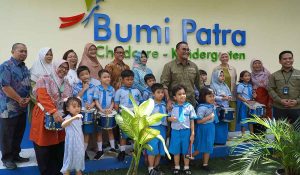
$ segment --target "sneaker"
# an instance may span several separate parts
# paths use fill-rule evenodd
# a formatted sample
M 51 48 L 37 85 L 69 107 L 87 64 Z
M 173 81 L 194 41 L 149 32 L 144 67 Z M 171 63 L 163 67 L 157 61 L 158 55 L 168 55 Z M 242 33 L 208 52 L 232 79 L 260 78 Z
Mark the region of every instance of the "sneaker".
M 103 155 L 104 154 L 103 151 L 97 151 L 95 156 L 94 159 L 95 160 L 99 160 Z
M 185 175 L 191 175 L 192 173 L 190 169 L 187 169 L 183 171 Z
M 165 174 L 160 171 L 154 168 L 154 169 L 151 170 L 149 174 L 150 175 L 161 175 Z
M 179 175 L 180 174 L 180 170 L 178 169 L 173 169 L 173 175 Z
M 85 160 L 90 160 L 89 156 L 88 155 L 86 151 L 85 153 Z
M 9 161 L 8 162 L 4 162 L 3 165 L 5 167 L 8 169 L 12 170 L 17 168 L 17 167 L 16 163 Z
M 119 161 L 124 161 L 125 157 L 125 151 L 121 151 L 118 155 L 118 157 L 117 157 Z
M 208 165 L 206 166 L 204 166 L 202 165 L 201 169 L 208 172 L 211 172 L 211 170 Z
M 108 150 L 110 151 L 109 152 L 117 153 L 115 152 L 117 152 L 116 149 L 112 148 Z
M 29 162 L 29 158 L 24 158 L 20 156 L 17 156 L 16 159 L 15 157 L 13 161 L 16 163 L 20 163 Z

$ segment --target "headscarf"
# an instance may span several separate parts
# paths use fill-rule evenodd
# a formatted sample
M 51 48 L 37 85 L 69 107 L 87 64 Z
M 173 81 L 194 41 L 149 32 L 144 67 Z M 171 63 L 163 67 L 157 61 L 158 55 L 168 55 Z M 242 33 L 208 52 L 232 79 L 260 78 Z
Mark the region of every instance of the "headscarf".
M 219 78 L 222 71 L 223 72 L 222 70 L 217 70 L 212 73 L 211 83 L 210 87 L 215 91 L 216 95 L 227 95 L 225 96 L 231 95 L 231 92 L 229 88 L 225 82 L 220 82 Z
M 83 66 L 83 65 L 88 67 L 90 71 L 90 74 L 92 78 L 98 79 L 98 72 L 103 69 L 100 63 L 97 58 L 98 57 L 92 57 L 88 52 L 91 46 L 95 46 L 96 47 L 94 44 L 90 43 L 89 43 L 85 46 L 81 61 L 79 65 L 79 66 Z
M 37 81 L 36 85 L 33 90 L 33 95 L 36 96 L 37 94 L 37 90 L 40 88 L 44 88 L 48 91 L 47 92 L 51 98 L 51 100 L 55 103 L 56 107 L 58 107 L 62 109 L 61 106 L 63 99 L 70 97 L 72 92 L 72 88 L 69 83 L 67 79 L 64 78 L 66 77 L 61 78 L 57 75 L 58 69 L 62 64 L 67 63 L 67 64 L 69 63 L 65 60 L 58 60 L 53 63 L 53 68 L 55 71 L 53 75 L 45 75 Z M 63 82 L 65 84 L 62 86 Z M 62 91 L 59 91 L 59 87 L 60 89 Z
M 147 68 L 145 63 L 144 65 L 141 61 L 142 53 L 143 52 L 137 51 L 134 56 L 133 68 L 136 68 L 146 71 Z
M 35 82 L 41 77 L 44 75 L 49 75 L 54 73 L 53 67 L 52 63 L 48 63 L 45 61 L 45 57 L 49 50 L 51 50 L 51 48 L 46 47 L 48 48 L 43 48 L 39 51 L 38 55 L 38 59 L 37 60 L 30 69 L 31 76 L 31 80 Z
M 257 87 L 262 87 L 266 88 L 268 84 L 268 79 L 270 75 L 270 72 L 266 69 L 265 68 L 263 65 L 261 60 L 257 59 L 255 59 L 251 60 L 251 62 L 250 67 L 252 72 L 251 73 L 251 77 L 254 90 L 255 89 L 259 88 Z M 260 61 L 262 65 L 262 70 L 257 72 L 254 71 L 253 66 L 253 65 L 255 61 Z

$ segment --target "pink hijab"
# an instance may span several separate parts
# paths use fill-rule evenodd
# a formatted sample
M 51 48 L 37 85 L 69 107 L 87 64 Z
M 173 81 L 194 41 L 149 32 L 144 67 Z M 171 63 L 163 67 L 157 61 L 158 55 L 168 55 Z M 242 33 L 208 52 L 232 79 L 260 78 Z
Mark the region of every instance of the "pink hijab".
M 251 62 L 250 66 L 252 73 L 251 71 L 251 76 L 252 82 L 254 89 L 257 89 L 258 87 L 262 87 L 266 88 L 268 84 L 268 79 L 270 75 L 270 72 L 266 69 L 265 68 L 263 65 L 261 60 L 257 59 L 253 59 Z M 253 65 L 255 61 L 260 61 L 262 65 L 262 69 L 261 71 L 257 71 L 255 72 L 253 68 Z
M 81 61 L 79 65 L 80 66 L 87 66 L 89 68 L 91 77 L 97 79 L 98 79 L 98 72 L 103 69 L 100 63 L 97 58 L 98 57 L 92 57 L 88 52 L 91 46 L 95 46 L 96 47 L 94 44 L 90 43 L 89 43 L 85 46 Z
M 61 101 L 62 103 L 63 99 L 70 97 L 72 93 L 72 89 L 67 79 L 65 78 L 61 78 L 57 75 L 58 67 L 63 64 L 66 63 L 68 64 L 69 63 L 65 60 L 58 60 L 60 61 L 55 61 L 53 65 L 53 68 L 55 71 L 54 75 L 45 75 L 39 79 L 38 80 L 36 83 L 36 85 L 33 90 L 33 95 L 36 96 L 37 94 L 37 89 L 41 88 L 45 88 L 46 89 L 48 94 L 51 98 L 51 100 L 55 103 L 56 107 L 58 107 Z M 60 97 L 58 87 L 60 87 L 62 91 L 61 95 Z M 64 83 L 64 87 L 62 88 L 61 88 L 63 83 Z

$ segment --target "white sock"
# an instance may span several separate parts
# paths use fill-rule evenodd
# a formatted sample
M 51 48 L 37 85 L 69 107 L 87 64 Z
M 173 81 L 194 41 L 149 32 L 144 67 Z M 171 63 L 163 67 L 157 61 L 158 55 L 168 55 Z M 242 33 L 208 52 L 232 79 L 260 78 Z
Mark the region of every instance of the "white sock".
M 102 142 L 97 142 L 98 150 L 101 151 L 102 151 Z
M 155 167 L 148 167 L 149 174 L 151 171 L 151 170 Z
M 86 152 L 88 144 L 88 143 L 84 143 L 84 149 Z
M 175 170 L 176 169 L 180 170 L 180 166 L 175 166 Z
M 203 166 L 208 166 L 208 164 L 203 164 Z
M 123 146 L 120 146 L 120 151 L 125 151 L 125 145 L 121 145 Z
M 184 170 L 190 169 L 189 168 L 189 166 L 184 166 Z
M 115 140 L 109 140 L 110 144 L 110 147 L 115 149 Z

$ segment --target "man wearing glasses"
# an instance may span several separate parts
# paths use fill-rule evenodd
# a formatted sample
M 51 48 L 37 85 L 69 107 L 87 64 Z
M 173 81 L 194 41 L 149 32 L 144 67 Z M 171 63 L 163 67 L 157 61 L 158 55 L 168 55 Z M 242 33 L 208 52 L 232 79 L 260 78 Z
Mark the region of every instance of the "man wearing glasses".
M 196 105 L 195 94 L 195 86 L 199 91 L 201 86 L 203 86 L 200 81 L 199 75 L 199 71 L 197 65 L 189 60 L 190 51 L 187 43 L 183 41 L 180 41 L 176 46 L 176 50 L 177 58 L 174 60 L 170 62 L 165 65 L 161 76 L 161 82 L 164 86 L 165 90 L 165 95 L 167 102 L 168 110 L 170 110 L 172 105 L 171 94 L 171 89 L 175 86 L 179 84 L 180 84 L 186 87 L 187 92 L 186 93 L 187 97 L 187 101 L 191 103 L 194 107 Z
M 115 88 L 113 89 L 118 90 L 121 86 L 121 72 L 125 70 L 130 70 L 130 67 L 126 64 L 123 61 L 125 55 L 124 48 L 121 46 L 116 46 L 114 49 L 114 57 L 115 57 L 113 61 L 107 65 L 105 67 L 106 70 L 108 70 L 111 76 L 111 85 Z

